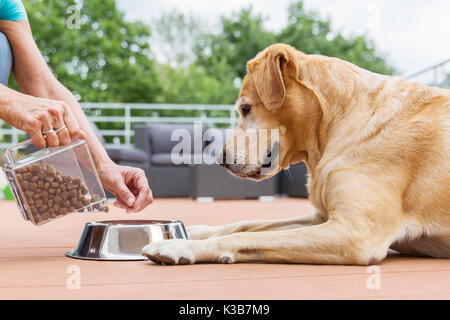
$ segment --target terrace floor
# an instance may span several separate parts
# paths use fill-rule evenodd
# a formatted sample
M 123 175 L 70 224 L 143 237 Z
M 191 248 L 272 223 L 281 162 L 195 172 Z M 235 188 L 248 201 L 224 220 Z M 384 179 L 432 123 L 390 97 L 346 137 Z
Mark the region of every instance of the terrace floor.
M 85 222 L 104 220 L 106 214 L 74 214 L 37 228 L 22 219 L 14 203 L 3 201 L 0 205 L 2 220 L 0 227 L 0 299 L 374 299 L 450 299 L 450 260 L 409 257 L 396 254 L 390 256 L 380 264 L 381 290 L 369 290 L 366 284 L 369 277 L 366 267 L 350 266 L 249 264 L 220 265 L 206 264 L 187 266 L 160 266 L 145 262 L 105 262 L 76 260 L 65 257 L 64 253 L 76 245 Z M 217 201 L 213 203 L 200 203 L 187 199 L 159 199 L 142 214 L 132 217 L 142 219 L 181 219 L 186 225 L 199 224 L 215 225 L 250 219 L 272 219 L 292 217 L 311 212 L 309 201 L 297 199 L 277 199 L 272 202 L 244 201 Z M 69 276 L 67 270 L 72 264 L 81 268 L 81 289 L 69 290 L 66 285 Z M 124 219 L 131 218 L 118 209 L 112 209 L 106 219 Z

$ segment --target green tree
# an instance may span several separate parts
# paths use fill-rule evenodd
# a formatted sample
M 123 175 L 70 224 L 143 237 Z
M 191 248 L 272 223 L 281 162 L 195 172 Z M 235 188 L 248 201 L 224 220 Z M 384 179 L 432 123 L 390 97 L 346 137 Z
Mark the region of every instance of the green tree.
M 229 72 L 225 75 L 232 81 L 236 78 L 242 79 L 246 73 L 246 62 L 253 58 L 260 51 L 266 47 L 276 42 L 276 36 L 271 32 L 266 30 L 264 26 L 264 19 L 259 15 L 254 14 L 251 6 L 250 8 L 241 10 L 238 14 L 234 14 L 229 17 L 221 17 L 221 30 L 217 33 L 204 34 L 199 40 L 195 47 L 195 51 L 197 58 L 196 63 L 204 67 L 212 74 L 218 75 L 217 71 L 223 71 L 215 69 L 216 65 L 225 62 L 229 65 Z
M 158 74 L 163 88 L 163 92 L 158 101 L 169 103 L 232 104 L 239 90 L 232 80 L 235 76 L 229 63 L 224 57 L 218 55 L 210 65 L 206 66 L 195 63 L 196 59 L 195 50 L 210 35 L 205 32 L 206 24 L 197 17 L 186 15 L 174 10 L 157 19 L 152 25 L 155 32 L 151 39 L 157 44 L 160 61 L 164 62 L 158 69 Z M 173 115 L 181 112 L 163 111 L 158 114 Z M 193 116 L 192 112 L 184 112 L 182 115 Z
M 232 82 L 228 81 L 222 82 L 218 79 L 207 74 L 204 69 L 193 64 L 186 66 L 173 66 L 166 64 L 158 66 L 158 74 L 163 87 L 163 93 L 158 102 L 164 103 L 185 104 L 232 104 L 238 93 L 238 88 L 234 86 Z M 200 117 L 204 116 L 213 117 L 228 117 L 230 112 L 218 110 L 199 111 L 191 110 L 135 110 L 133 115 L 146 116 L 175 117 Z
M 373 42 L 362 35 L 347 38 L 343 36 L 341 32 L 333 32 L 330 20 L 321 20 L 316 12 L 305 10 L 302 1 L 290 4 L 289 11 L 288 25 L 276 36 L 277 42 L 281 42 L 289 44 L 308 54 L 319 54 L 336 57 L 346 60 L 371 71 L 383 74 L 392 74 L 395 70 L 387 64 L 384 57 L 376 52 Z
M 195 56 L 193 51 L 194 47 L 202 33 L 206 23 L 197 17 L 190 15 L 186 15 L 175 9 L 163 15 L 157 19 L 151 22 L 151 26 L 154 31 L 152 35 L 152 42 L 157 43 L 158 55 L 160 62 L 174 66 L 189 66 L 194 62 Z
M 59 0 L 23 0 L 25 5 L 36 42 L 50 67 L 61 82 L 71 90 L 81 101 L 98 102 L 154 102 L 162 91 L 156 72 L 155 63 L 152 58 L 149 45 L 150 33 L 149 27 L 140 22 L 125 22 L 123 13 L 117 9 L 115 0 L 91 0 L 87 1 Z M 71 29 L 66 24 L 72 13 L 67 10 L 72 5 L 78 5 L 80 12 L 80 28 Z
M 115 0 L 93 0 L 85 1 L 63 0 L 24 0 L 36 41 L 49 65 L 61 82 L 69 88 L 81 101 L 100 102 L 162 102 L 185 103 L 233 103 L 238 93 L 240 82 L 246 73 L 246 62 L 275 41 L 288 43 L 307 53 L 317 53 L 340 57 L 372 71 L 389 74 L 394 70 L 386 64 L 384 57 L 377 53 L 372 43 L 363 36 L 347 37 L 333 31 L 329 20 L 323 20 L 315 13 L 304 9 L 301 0 L 289 6 L 289 19 L 287 25 L 278 33 L 270 32 L 265 26 L 263 17 L 254 13 L 251 7 L 220 20 L 220 29 L 212 33 L 201 20 L 175 11 L 163 16 L 152 25 L 157 37 L 151 37 L 149 26 L 142 23 L 125 21 L 123 13 L 117 9 Z M 71 13 L 66 10 L 76 3 L 80 9 L 80 29 L 69 29 L 66 24 Z M 157 39 L 160 56 L 165 57 L 160 65 L 156 63 L 150 50 L 149 42 Z
M 171 103 L 180 103 L 219 104 L 217 103 L 229 104 L 233 104 L 238 92 L 238 88 L 234 86 L 233 82 L 223 77 L 213 77 L 203 68 L 193 64 L 186 67 L 173 67 L 168 65 L 164 65 L 159 68 L 160 81 L 162 82 L 164 93 L 160 102 Z M 224 74 L 229 68 L 223 61 L 213 66 L 217 70 L 223 69 Z
M 224 76 L 216 71 L 216 65 L 224 61 L 230 67 L 225 77 L 228 82 L 243 78 L 246 73 L 246 62 L 255 57 L 257 53 L 273 43 L 280 42 L 289 44 L 306 53 L 312 53 L 338 57 L 354 63 L 363 68 L 383 74 L 392 74 L 395 70 L 387 64 L 384 57 L 377 52 L 372 42 L 362 35 L 353 37 L 345 37 L 339 32 L 333 32 L 329 19 L 321 19 L 316 12 L 304 10 L 302 0 L 289 5 L 289 18 L 286 26 L 278 33 L 269 32 L 265 27 L 263 17 L 254 13 L 252 7 L 243 10 L 228 17 L 222 17 L 220 31 L 215 33 L 205 33 L 198 41 L 195 47 L 195 52 L 197 57 L 196 64 L 205 68 L 209 74 L 218 77 Z

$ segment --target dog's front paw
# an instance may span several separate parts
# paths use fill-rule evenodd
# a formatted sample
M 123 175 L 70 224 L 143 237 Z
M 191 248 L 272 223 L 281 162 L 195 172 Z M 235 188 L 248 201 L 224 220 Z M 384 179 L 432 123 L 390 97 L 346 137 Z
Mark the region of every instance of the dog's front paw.
M 186 229 L 188 236 L 189 240 L 202 240 L 207 239 L 213 237 L 217 234 L 217 227 L 210 226 L 204 225 L 196 225 L 192 226 L 188 226 Z
M 191 241 L 187 240 L 164 240 L 159 242 L 153 243 L 146 246 L 142 249 L 142 255 L 146 257 L 150 260 L 156 263 L 164 265 L 179 265 L 195 264 L 195 257 L 194 253 L 192 249 Z

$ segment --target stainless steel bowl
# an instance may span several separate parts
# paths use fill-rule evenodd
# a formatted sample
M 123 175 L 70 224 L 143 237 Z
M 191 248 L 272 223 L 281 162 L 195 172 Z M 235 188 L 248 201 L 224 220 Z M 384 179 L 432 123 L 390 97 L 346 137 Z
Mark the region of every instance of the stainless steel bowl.
M 110 221 L 92 222 L 86 223 L 85 227 L 78 244 L 77 248 L 66 253 L 66 256 L 73 258 L 92 260 L 105 260 L 114 261 L 123 260 L 127 261 L 134 260 L 147 260 L 141 254 L 142 248 L 148 244 L 168 239 L 188 239 L 186 231 L 181 221 L 162 220 L 120 220 L 118 221 Z

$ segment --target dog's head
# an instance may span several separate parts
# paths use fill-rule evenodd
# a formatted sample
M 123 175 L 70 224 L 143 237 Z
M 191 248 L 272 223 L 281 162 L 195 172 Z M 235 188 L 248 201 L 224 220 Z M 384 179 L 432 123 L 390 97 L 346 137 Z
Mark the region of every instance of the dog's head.
M 232 173 L 241 177 L 260 180 L 273 176 L 283 168 L 287 168 L 291 164 L 305 160 L 306 155 L 304 146 L 306 142 L 311 121 L 316 115 L 310 111 L 311 105 L 317 102 L 311 92 L 305 87 L 298 83 L 298 61 L 306 56 L 306 55 L 287 45 L 277 44 L 266 49 L 247 64 L 248 73 L 244 79 L 236 106 L 241 118 L 238 125 L 224 147 L 223 152 L 220 156 L 220 162 Z

